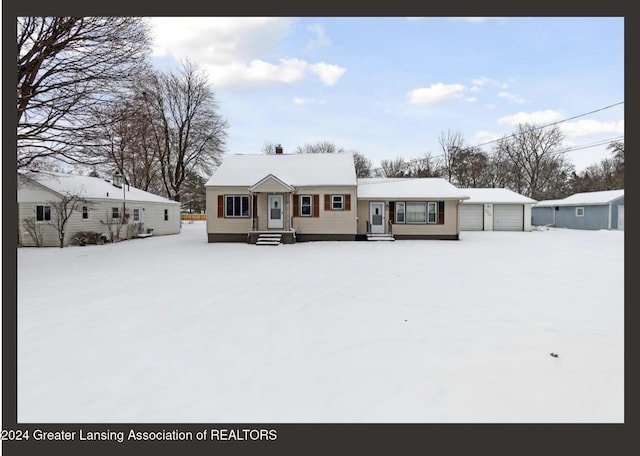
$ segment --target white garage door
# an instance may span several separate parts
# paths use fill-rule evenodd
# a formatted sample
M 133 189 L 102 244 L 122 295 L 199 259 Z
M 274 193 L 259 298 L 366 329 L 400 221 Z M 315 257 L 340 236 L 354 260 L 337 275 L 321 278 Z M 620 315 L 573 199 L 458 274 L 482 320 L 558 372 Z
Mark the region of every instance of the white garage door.
M 624 206 L 618 206 L 618 230 L 624 230 Z
M 523 231 L 523 224 L 524 214 L 523 205 L 494 204 L 494 222 L 493 229 L 496 231 Z
M 460 209 L 460 229 L 463 231 L 483 231 L 483 204 L 461 204 Z

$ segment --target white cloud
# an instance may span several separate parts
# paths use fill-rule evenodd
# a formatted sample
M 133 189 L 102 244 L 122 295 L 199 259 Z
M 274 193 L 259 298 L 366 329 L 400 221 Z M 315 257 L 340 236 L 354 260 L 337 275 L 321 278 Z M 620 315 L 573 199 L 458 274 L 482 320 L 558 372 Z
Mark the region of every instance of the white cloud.
M 309 71 L 315 74 L 322 80 L 325 85 L 334 85 L 340 78 L 344 73 L 347 69 L 335 65 L 324 63 L 317 63 L 309 65 Z
M 505 124 L 513 126 L 520 124 L 546 124 L 558 121 L 562 119 L 562 114 L 553 110 L 545 110 L 541 111 L 537 111 L 528 113 L 522 112 L 513 115 L 500 118 L 498 122 L 501 124 Z
M 325 102 L 326 101 L 310 98 L 306 98 L 294 97 L 293 102 L 296 105 L 315 104 L 313 103 L 324 104 Z
M 478 86 L 474 86 L 469 89 L 469 90 L 473 92 L 477 92 L 481 90 Z
M 473 96 L 475 97 L 472 97 L 466 98 L 466 101 L 469 102 L 475 102 L 477 101 L 477 97 Z
M 326 35 L 325 30 L 323 26 L 319 24 L 312 24 L 307 27 L 307 30 L 315 34 L 315 37 L 310 40 L 306 46 L 306 50 L 308 51 L 314 48 L 319 47 L 328 46 L 332 44 L 332 40 Z
M 448 99 L 459 98 L 466 89 L 462 84 L 450 84 L 436 83 L 427 88 L 421 88 L 415 89 L 408 93 L 410 103 L 415 104 L 434 104 Z
M 476 144 L 482 144 L 496 140 L 500 138 L 505 135 L 483 130 L 476 132 L 473 138 L 473 142 Z
M 498 97 L 507 99 L 508 101 L 513 103 L 522 104 L 527 103 L 527 100 L 519 96 L 506 92 L 503 91 L 498 94 Z
M 290 33 L 294 18 L 266 18 L 183 17 L 161 18 L 148 18 L 154 36 L 153 47 L 153 55 L 157 57 L 170 56 L 178 60 L 188 59 L 202 66 L 208 73 L 213 84 L 218 88 L 238 88 L 255 87 L 270 84 L 291 84 L 301 80 L 310 74 L 316 75 L 324 85 L 335 85 L 346 70 L 342 67 L 324 62 L 309 62 L 296 58 L 277 58 L 281 41 Z M 308 28 L 316 34 L 315 44 L 325 44 L 330 41 L 320 25 Z
M 594 120 L 586 119 L 573 122 L 568 122 L 559 124 L 560 129 L 566 136 L 575 137 L 602 134 L 624 135 L 624 119 L 617 122 L 602 122 Z
M 505 82 L 483 76 L 482 77 L 475 78 L 471 81 L 474 85 L 480 87 L 486 85 L 506 89 L 509 85 Z

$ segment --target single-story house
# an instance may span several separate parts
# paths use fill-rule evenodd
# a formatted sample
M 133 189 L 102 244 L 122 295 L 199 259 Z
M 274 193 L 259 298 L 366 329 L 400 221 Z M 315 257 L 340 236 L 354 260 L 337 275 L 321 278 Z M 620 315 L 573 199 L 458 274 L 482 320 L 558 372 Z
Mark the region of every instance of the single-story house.
M 549 226 L 553 227 L 591 230 L 610 229 L 624 230 L 624 189 L 593 192 L 577 193 L 566 198 L 558 200 L 547 200 L 536 203 L 532 208 L 532 225 L 537 226 Z
M 463 188 L 462 191 L 470 197 L 462 203 L 460 210 L 460 223 L 462 231 L 531 231 L 531 207 L 537 201 L 505 188 Z
M 386 236 L 395 239 L 459 239 L 460 230 L 459 209 L 461 202 L 469 197 L 465 193 L 442 178 L 364 178 L 358 180 L 357 204 L 358 208 L 358 239 L 373 239 Z
M 455 187 L 443 179 L 367 179 L 357 180 L 352 153 L 312 154 L 283 154 L 279 147 L 275 154 L 227 155 L 206 184 L 208 242 L 246 242 L 260 244 L 273 244 L 320 240 L 407 239 L 426 238 L 459 239 L 458 206 L 466 196 Z
M 64 198 L 73 195 L 82 198 L 83 202 L 71 214 L 64 231 L 64 245 L 68 245 L 78 232 L 90 232 L 105 233 L 109 238 L 109 224 L 113 231 L 123 217 L 120 239 L 141 235 L 166 235 L 179 233 L 181 228 L 180 213 L 180 203 L 121 183 L 116 179 L 110 180 L 94 177 L 45 171 L 18 172 L 17 202 L 18 206 L 18 244 L 24 246 L 36 246 L 33 236 L 25 227 L 23 221 L 30 219 L 41 240 L 41 246 L 59 246 L 59 233 L 55 226 L 57 214 L 56 208 Z
M 279 147 L 276 154 L 226 155 L 223 161 L 205 185 L 206 189 L 207 232 L 208 242 L 245 242 L 262 244 L 320 240 L 354 240 L 356 235 L 356 203 L 357 181 L 352 153 L 310 154 L 283 154 Z

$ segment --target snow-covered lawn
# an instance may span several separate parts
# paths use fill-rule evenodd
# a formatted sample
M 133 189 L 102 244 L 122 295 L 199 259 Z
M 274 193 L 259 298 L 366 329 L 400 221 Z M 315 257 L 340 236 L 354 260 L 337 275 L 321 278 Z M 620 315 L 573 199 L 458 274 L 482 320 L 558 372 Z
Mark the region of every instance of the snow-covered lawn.
M 112 245 L 45 249 L 21 248 L 18 252 L 18 422 L 280 423 L 603 422 L 624 422 L 624 251 L 623 232 L 550 229 L 530 232 L 462 232 L 461 241 L 320 242 L 271 247 L 240 244 L 207 244 L 204 223 L 183 224 L 182 234 L 129 241 Z

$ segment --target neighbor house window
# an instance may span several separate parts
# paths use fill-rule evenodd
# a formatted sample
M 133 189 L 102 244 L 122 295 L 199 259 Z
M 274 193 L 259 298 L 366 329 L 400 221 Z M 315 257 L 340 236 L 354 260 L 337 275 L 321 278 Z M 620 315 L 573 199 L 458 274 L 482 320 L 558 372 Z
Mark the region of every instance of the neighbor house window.
M 169 219 L 168 209 L 165 209 L 164 212 L 164 221 L 168 221 Z
M 226 195 L 225 199 L 226 207 L 226 217 L 249 217 L 249 195 Z
M 344 208 L 344 195 L 332 195 L 331 198 L 331 209 L 334 210 L 343 210 Z
M 119 218 L 119 208 L 117 207 L 113 207 L 112 210 L 112 218 L 115 219 Z
M 301 195 L 300 200 L 300 215 L 303 216 L 312 216 L 312 196 L 310 195 Z
M 576 207 L 576 216 L 579 217 L 583 217 L 584 215 L 584 207 Z
M 427 205 L 427 223 L 432 224 L 436 224 L 437 222 L 438 210 L 438 204 L 435 202 L 428 202 Z
M 406 223 L 426 223 L 427 219 L 427 204 L 424 202 L 406 202 Z
M 395 205 L 395 223 L 405 223 L 405 203 L 403 202 L 396 202 Z
M 50 221 L 51 219 L 51 206 L 37 205 L 36 208 L 36 221 L 41 222 L 46 221 Z
M 141 213 L 139 208 L 134 208 L 133 211 L 133 222 L 135 223 L 139 223 L 141 220 Z
M 88 220 L 89 218 L 89 210 L 88 206 L 82 206 L 82 219 L 84 220 Z

